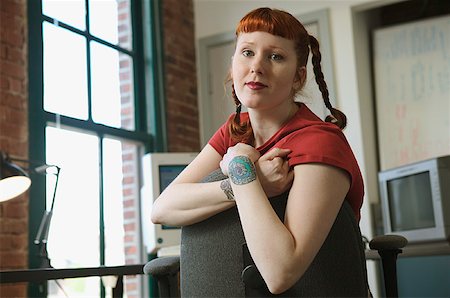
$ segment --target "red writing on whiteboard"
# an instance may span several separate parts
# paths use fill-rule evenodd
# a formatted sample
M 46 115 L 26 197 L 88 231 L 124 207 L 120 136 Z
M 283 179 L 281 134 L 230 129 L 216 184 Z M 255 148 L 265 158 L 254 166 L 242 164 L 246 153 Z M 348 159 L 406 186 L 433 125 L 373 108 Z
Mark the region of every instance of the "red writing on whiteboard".
M 406 112 L 406 105 L 402 103 L 397 103 L 396 106 L 395 111 L 397 120 L 401 120 L 405 118 Z

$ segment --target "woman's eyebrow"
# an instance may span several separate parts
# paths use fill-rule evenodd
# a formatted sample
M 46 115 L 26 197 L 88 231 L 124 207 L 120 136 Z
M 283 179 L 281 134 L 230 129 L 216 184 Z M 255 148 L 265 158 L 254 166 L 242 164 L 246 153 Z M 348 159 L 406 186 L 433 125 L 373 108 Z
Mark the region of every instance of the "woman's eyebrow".
M 264 46 L 266 47 L 272 49 L 270 50 L 274 50 L 287 51 L 282 47 L 281 47 L 274 45 L 267 45 L 269 46 Z M 239 44 L 242 46 L 246 46 L 248 45 L 253 46 L 258 43 L 251 41 L 244 41 Z
M 249 41 L 244 41 L 239 44 L 243 45 L 255 45 L 255 42 Z

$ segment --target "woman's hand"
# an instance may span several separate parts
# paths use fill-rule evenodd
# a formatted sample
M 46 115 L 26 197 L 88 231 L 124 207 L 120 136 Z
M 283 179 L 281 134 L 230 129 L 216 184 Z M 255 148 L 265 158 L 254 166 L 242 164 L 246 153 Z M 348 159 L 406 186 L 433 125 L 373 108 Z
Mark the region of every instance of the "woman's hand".
M 258 178 L 266 194 L 270 198 L 279 195 L 287 191 L 292 185 L 294 174 L 293 170 L 289 166 L 286 156 L 292 151 L 289 149 L 274 148 L 259 158 L 255 165 L 256 167 Z
M 286 157 L 291 151 L 290 149 L 273 148 L 264 155 L 260 157 L 260 153 L 252 146 L 243 143 L 239 143 L 234 146 L 229 148 L 220 163 L 220 166 L 223 173 L 228 176 L 228 167 L 231 160 L 237 156 L 247 156 L 251 161 L 255 163 L 258 178 L 267 196 L 271 197 L 279 195 L 285 192 L 291 187 L 294 175 L 292 170 L 289 167 Z
M 234 146 L 228 148 L 227 152 L 223 157 L 222 161 L 220 163 L 220 167 L 224 175 L 228 176 L 228 170 L 229 164 L 234 157 L 239 156 L 244 156 L 248 157 L 254 164 L 260 157 L 260 153 L 253 147 L 247 144 L 241 143 L 239 143 Z

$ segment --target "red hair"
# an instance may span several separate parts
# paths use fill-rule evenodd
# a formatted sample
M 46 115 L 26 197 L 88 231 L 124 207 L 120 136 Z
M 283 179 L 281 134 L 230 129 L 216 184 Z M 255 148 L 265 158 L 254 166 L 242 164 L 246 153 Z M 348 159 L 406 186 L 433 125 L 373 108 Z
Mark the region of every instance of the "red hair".
M 309 51 L 308 47 L 309 43 L 309 35 L 304 26 L 297 19 L 287 12 L 275 9 L 265 8 L 260 8 L 250 12 L 241 19 L 236 29 L 236 36 L 238 36 L 242 33 L 249 33 L 259 31 L 268 33 L 294 41 L 298 60 L 298 66 L 305 66 L 308 60 Z

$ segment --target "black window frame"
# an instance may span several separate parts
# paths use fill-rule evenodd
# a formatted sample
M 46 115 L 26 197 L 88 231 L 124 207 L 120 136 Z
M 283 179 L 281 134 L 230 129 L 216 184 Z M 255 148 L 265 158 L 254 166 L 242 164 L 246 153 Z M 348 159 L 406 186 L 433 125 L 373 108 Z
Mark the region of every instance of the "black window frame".
M 53 19 L 42 14 L 42 0 L 28 0 L 27 4 L 28 14 L 28 78 L 29 104 L 28 108 L 29 136 L 29 160 L 45 161 L 45 128 L 50 123 L 58 123 L 63 127 L 79 129 L 95 133 L 100 139 L 101 144 L 104 137 L 118 138 L 127 141 L 134 141 L 144 144 L 144 152 L 159 152 L 166 151 L 167 145 L 163 72 L 161 9 L 161 0 L 130 0 L 133 32 L 133 50 L 127 50 L 104 41 L 62 22 L 58 22 L 59 26 L 68 30 L 74 31 L 85 36 L 88 44 L 91 39 L 133 56 L 135 119 L 135 127 L 134 131 L 111 127 L 93 122 L 91 114 L 91 97 L 89 89 L 89 117 L 86 121 L 52 113 L 44 110 L 43 103 L 43 44 L 42 23 L 47 22 L 54 23 Z M 45 210 L 46 201 L 45 176 L 37 175 L 33 178 L 33 183 L 30 189 L 28 238 L 29 248 L 29 268 L 38 268 L 40 264 L 38 247 L 34 243 L 34 238 Z M 28 294 L 33 297 L 46 297 L 47 293 L 46 285 L 29 284 Z M 103 287 L 101 287 L 102 297 L 106 294 Z M 100 161 L 100 174 L 102 169 L 102 161 Z M 89 0 L 85 0 L 87 10 Z M 89 15 L 86 14 L 87 27 Z

